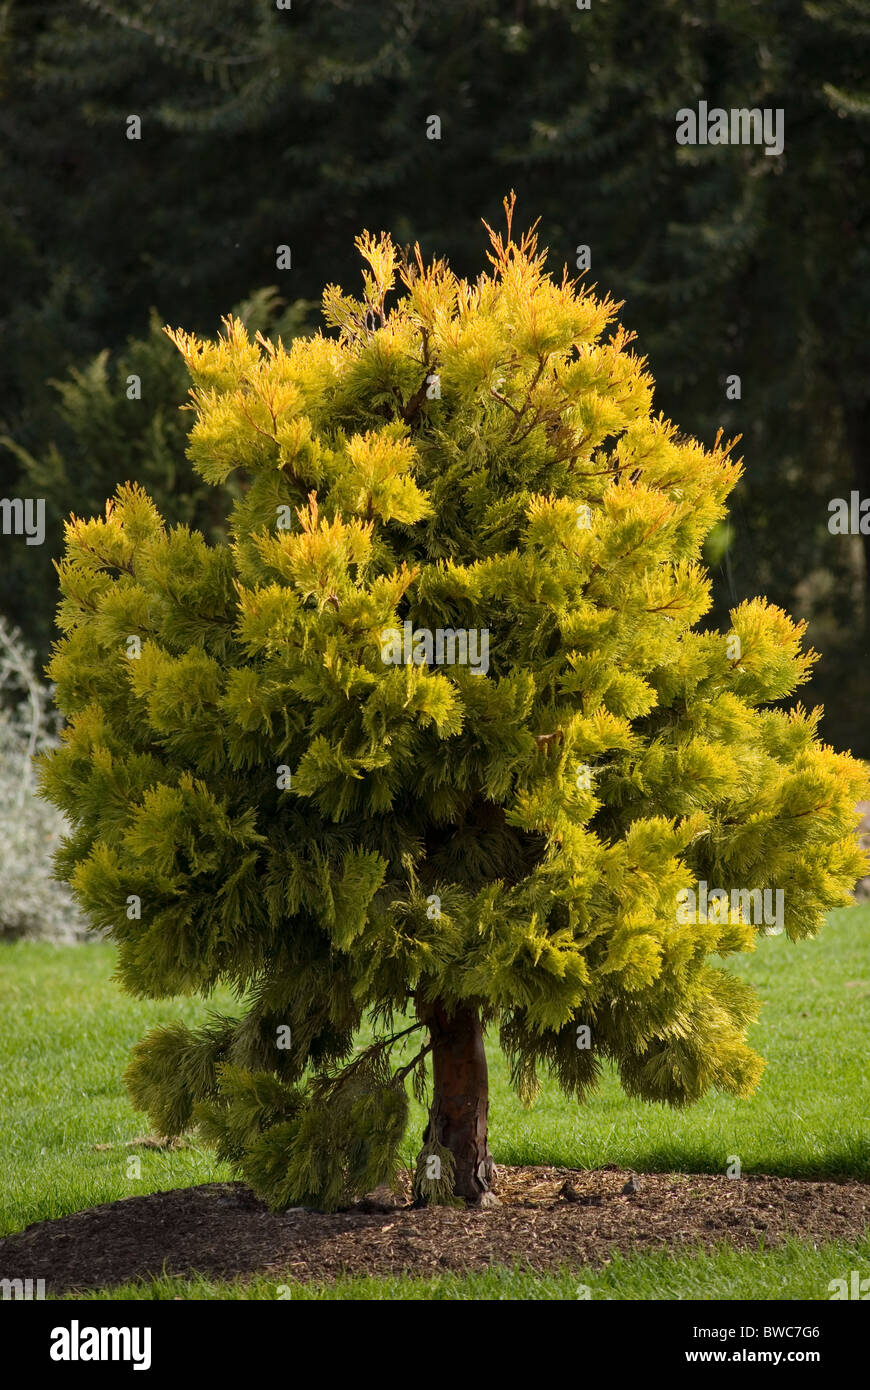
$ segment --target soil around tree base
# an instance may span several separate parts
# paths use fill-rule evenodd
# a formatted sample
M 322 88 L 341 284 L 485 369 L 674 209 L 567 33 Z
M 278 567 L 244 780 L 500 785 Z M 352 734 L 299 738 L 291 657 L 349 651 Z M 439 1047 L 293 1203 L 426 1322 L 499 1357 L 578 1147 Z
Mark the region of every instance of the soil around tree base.
M 410 1207 L 408 1184 L 390 1207 L 383 1193 L 346 1211 L 326 1215 L 301 1208 L 274 1214 L 242 1183 L 211 1184 L 130 1197 L 58 1219 L 40 1222 L 0 1240 L 0 1272 L 7 1277 L 44 1278 L 47 1292 L 62 1295 L 168 1274 L 217 1277 L 274 1276 L 276 1283 L 330 1280 L 340 1275 L 423 1275 L 481 1271 L 495 1264 L 545 1271 L 605 1265 L 613 1254 L 727 1244 L 738 1249 L 777 1247 L 789 1236 L 818 1242 L 859 1239 L 870 1226 L 870 1184 L 757 1176 L 731 1179 L 723 1175 L 637 1174 L 614 1168 L 586 1172 L 547 1167 L 500 1167 L 496 1181 L 501 1205 L 481 1210 Z M 622 1192 L 633 1175 L 638 1191 Z

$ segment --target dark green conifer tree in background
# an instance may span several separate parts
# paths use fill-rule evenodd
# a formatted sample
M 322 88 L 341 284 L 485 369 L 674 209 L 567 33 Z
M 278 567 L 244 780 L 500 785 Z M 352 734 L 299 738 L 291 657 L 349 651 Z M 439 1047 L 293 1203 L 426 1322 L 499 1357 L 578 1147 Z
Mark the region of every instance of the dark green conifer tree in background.
M 743 1096 L 757 1085 L 763 1064 L 745 1042 L 757 1005 L 750 987 L 711 960 L 751 948 L 761 924 L 733 896 L 684 921 L 679 895 L 704 883 L 731 894 L 782 890 L 787 936 L 810 936 L 861 874 L 854 805 L 866 789 L 862 765 L 819 742 L 816 714 L 771 707 L 806 681 L 816 654 L 802 650 L 802 627 L 759 597 L 734 609 L 727 633 L 697 631 L 711 599 L 700 551 L 741 471 L 728 446 L 686 439 L 652 408 L 652 381 L 608 299 L 546 273 L 533 232 L 514 240 L 509 201 L 507 237 L 491 234 L 491 271 L 468 284 L 442 263 L 401 257 L 387 236 L 361 236 L 365 294 L 357 300 L 330 286 L 323 297 L 328 334 L 274 344 L 230 318 L 218 343 L 173 332 L 194 382 L 189 458 L 206 483 L 238 485 L 225 546 L 163 520 L 140 486 L 121 487 L 101 519 L 70 520 L 61 572 L 60 639 L 49 670 L 69 724 L 64 745 L 44 759 L 43 789 L 75 826 L 58 865 L 90 919 L 118 943 L 120 980 L 133 995 L 155 998 L 231 985 L 239 995 L 238 1016 L 156 1028 L 137 1045 L 127 1078 L 133 1099 L 167 1136 L 195 1125 L 270 1203 L 336 1207 L 395 1175 L 408 1116 L 407 1084 L 424 1094 L 431 1059 L 431 1112 L 414 1182 L 419 1200 L 491 1201 L 484 1035 L 506 1053 L 519 1095 L 532 1099 L 542 1070 L 582 1101 L 611 1059 L 628 1094 L 683 1106 L 715 1088 Z M 462 661 L 463 641 L 487 661 Z M 356 1045 L 369 1018 L 375 1041 Z

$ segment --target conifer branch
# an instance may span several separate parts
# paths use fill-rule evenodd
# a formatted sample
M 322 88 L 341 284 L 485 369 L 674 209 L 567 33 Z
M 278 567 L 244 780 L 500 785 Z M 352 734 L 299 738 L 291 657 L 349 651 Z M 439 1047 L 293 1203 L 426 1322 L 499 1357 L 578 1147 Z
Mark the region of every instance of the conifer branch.
M 432 1050 L 434 1043 L 430 1040 L 416 1055 L 411 1061 L 394 1074 L 394 1081 L 401 1082 L 412 1071 L 413 1071 Z

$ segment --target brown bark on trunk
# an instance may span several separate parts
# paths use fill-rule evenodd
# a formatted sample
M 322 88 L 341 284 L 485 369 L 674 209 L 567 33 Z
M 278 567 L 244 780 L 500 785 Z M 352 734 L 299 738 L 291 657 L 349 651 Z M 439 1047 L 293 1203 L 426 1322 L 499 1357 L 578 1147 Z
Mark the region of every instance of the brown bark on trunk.
M 426 1007 L 420 1016 L 429 1028 L 432 1045 L 433 1073 L 433 1094 L 427 1140 L 434 1140 L 451 1152 L 454 1160 L 454 1193 L 473 1205 L 488 1204 L 495 1200 L 491 1190 L 494 1168 L 488 1146 L 488 1076 L 481 1021 L 476 1009 L 457 1006 L 449 1014 L 445 1005 L 438 1001 Z

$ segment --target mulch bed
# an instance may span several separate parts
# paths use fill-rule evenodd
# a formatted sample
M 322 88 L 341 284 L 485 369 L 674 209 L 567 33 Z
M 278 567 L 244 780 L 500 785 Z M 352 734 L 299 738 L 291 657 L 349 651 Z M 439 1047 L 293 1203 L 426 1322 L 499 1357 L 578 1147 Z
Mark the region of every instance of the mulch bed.
M 273 1214 L 241 1183 L 212 1184 L 127 1198 L 55 1220 L 39 1222 L 0 1241 L 0 1276 L 45 1278 L 47 1292 L 64 1294 L 167 1273 L 184 1276 L 195 1273 L 222 1278 L 263 1274 L 279 1283 L 292 1279 L 324 1281 L 343 1274 L 430 1276 L 450 1271 L 475 1272 L 500 1263 L 541 1271 L 605 1265 L 613 1254 L 726 1244 L 741 1249 L 778 1246 L 789 1235 L 817 1242 L 860 1238 L 870 1226 L 870 1185 L 855 1182 L 811 1181 L 752 1175 L 738 1180 L 719 1175 L 637 1174 L 633 1191 L 623 1192 L 632 1174 L 615 1168 L 584 1172 L 544 1167 L 500 1168 L 498 1174 L 500 1206 L 477 1211 L 438 1208 L 418 1210 L 405 1205 L 407 1190 L 390 1205 L 383 1192 L 347 1211 L 329 1215 L 299 1209 Z

